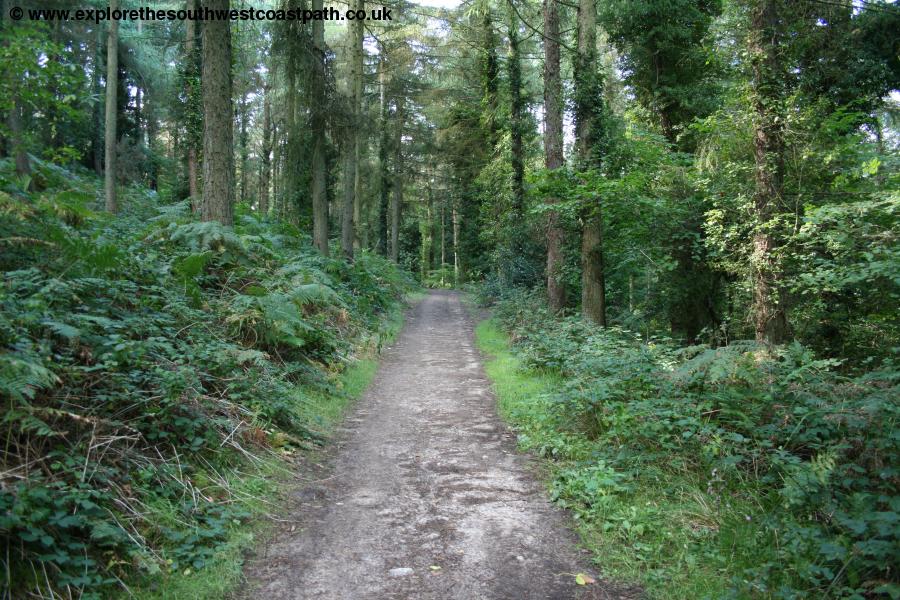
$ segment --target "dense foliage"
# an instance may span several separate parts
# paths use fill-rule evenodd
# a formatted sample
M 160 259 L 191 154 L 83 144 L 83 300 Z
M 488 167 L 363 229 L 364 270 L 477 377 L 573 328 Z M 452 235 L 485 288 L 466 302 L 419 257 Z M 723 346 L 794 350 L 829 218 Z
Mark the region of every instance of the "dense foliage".
M 157 194 L 138 186 L 129 188 L 118 218 L 96 212 L 97 184 L 94 176 L 35 161 L 42 190 L 29 194 L 26 181 L 12 176 L 10 161 L 0 162 L 0 271 L 0 389 L 4 404 L 0 526 L 4 571 L 12 576 L 12 595 L 64 590 L 87 597 L 105 596 L 111 587 L 140 575 L 202 568 L 231 529 L 248 517 L 243 496 L 264 491 L 240 489 L 240 482 L 270 452 L 282 453 L 319 442 L 322 430 L 308 401 L 311 393 L 339 394 L 332 375 L 353 359 L 355 348 L 378 344 L 380 323 L 412 283 L 383 258 L 362 254 L 354 264 L 322 257 L 293 227 L 241 213 L 234 229 L 192 221 L 187 203 L 161 205 Z
M 603 539 L 607 545 L 621 545 L 632 566 L 627 575 L 642 578 L 659 597 L 896 597 L 900 590 L 896 566 L 900 544 L 900 496 L 898 492 L 898 374 L 893 364 L 858 376 L 841 375 L 834 360 L 820 359 L 798 343 L 774 350 L 749 342 L 720 347 L 679 347 L 666 339 L 647 339 L 621 328 L 598 329 L 577 318 L 554 319 L 534 294 L 516 294 L 497 304 L 496 317 L 511 333 L 521 369 L 553 375 L 554 385 L 515 404 L 508 415 L 519 431 L 520 444 L 556 462 L 551 492 L 557 502 L 572 509 L 588 529 L 587 539 Z M 597 558 L 605 569 L 610 567 L 602 552 Z

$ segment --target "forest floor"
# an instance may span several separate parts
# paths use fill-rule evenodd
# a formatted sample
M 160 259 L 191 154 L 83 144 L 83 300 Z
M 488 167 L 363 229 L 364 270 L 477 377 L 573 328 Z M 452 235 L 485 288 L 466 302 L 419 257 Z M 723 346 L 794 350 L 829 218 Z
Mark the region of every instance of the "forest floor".
M 592 575 L 562 512 L 551 505 L 527 458 L 515 452 L 515 435 L 508 431 L 497 416 L 494 397 L 473 340 L 473 322 L 456 292 L 433 291 L 411 310 L 405 327 L 395 343 L 383 353 L 382 363 L 371 385 L 346 420 L 338 440 L 315 481 L 299 485 L 292 495 L 294 503 L 280 529 L 247 565 L 244 597 L 275 599 L 324 598 L 371 599 L 550 599 L 635 597 L 600 581 L 582 587 L 576 583 L 576 574 Z

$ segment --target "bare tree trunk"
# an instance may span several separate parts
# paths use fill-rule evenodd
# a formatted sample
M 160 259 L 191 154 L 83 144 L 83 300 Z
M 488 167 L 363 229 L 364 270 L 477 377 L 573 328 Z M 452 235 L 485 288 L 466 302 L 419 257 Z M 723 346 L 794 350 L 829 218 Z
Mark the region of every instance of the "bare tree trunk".
M 344 187 L 342 209 L 342 220 L 341 243 L 344 256 L 347 260 L 352 260 L 354 252 L 354 216 L 358 209 L 357 189 L 358 185 L 358 167 L 360 150 L 359 135 L 362 94 L 363 44 L 363 20 L 355 20 L 351 22 L 349 33 L 351 48 L 348 91 L 351 99 L 351 122 L 345 142 L 344 173 Z M 352 7 L 357 10 L 364 9 L 364 0 L 354 0 Z
M 388 256 L 388 221 L 390 186 L 390 182 L 388 166 L 389 144 L 387 90 L 387 83 L 386 68 L 384 56 L 385 51 L 382 45 L 379 54 L 379 85 L 380 91 L 379 154 L 379 204 L 378 217 L 379 221 L 378 232 L 378 252 L 384 256 Z
M 300 194 L 299 170 L 300 160 L 300 145 L 299 138 L 301 129 L 298 125 L 298 101 L 297 78 L 298 65 L 289 61 L 285 66 L 286 95 L 284 105 L 285 124 L 284 131 L 284 164 L 287 168 L 281 170 L 282 200 L 279 206 L 279 217 L 289 222 L 299 223 L 301 208 L 298 201 Z M 311 92 L 314 104 L 311 108 L 311 116 L 310 125 L 314 135 L 322 119 L 318 106 L 320 99 L 318 73 L 319 65 L 313 48 L 313 61 L 311 67 Z M 313 144 L 315 150 L 315 138 Z
M 402 135 L 404 120 L 404 97 L 402 91 L 397 94 L 396 102 L 394 150 L 395 154 L 394 165 L 394 176 L 391 212 L 391 261 L 399 263 L 399 237 L 404 185 L 403 176 Z
M 271 88 L 268 82 L 264 85 L 263 112 L 263 135 L 261 151 L 261 165 L 258 208 L 261 215 L 266 216 L 269 210 L 269 206 L 271 171 L 272 135 L 271 110 Z
M 280 215 L 281 197 L 282 193 L 281 184 L 282 143 L 278 125 L 273 123 L 272 138 L 273 136 L 272 153 L 272 172 L 271 181 L 272 193 L 271 210 L 276 216 Z
M 341 249 L 345 259 L 352 261 L 354 253 L 354 217 L 356 170 L 357 166 L 356 161 L 355 141 L 348 141 L 344 149 L 343 190 L 343 196 L 341 210 Z M 355 139 L 357 133 L 353 131 L 347 134 Z
M 423 282 L 432 268 L 431 262 L 433 251 L 433 197 L 430 173 L 426 171 L 426 192 L 425 215 L 424 221 L 420 222 L 421 243 L 420 272 L 420 278 Z
M 560 72 L 559 15 L 556 0 L 544 0 L 543 8 L 544 28 L 544 135 L 545 165 L 548 170 L 559 169 L 564 163 L 562 118 L 563 104 L 563 93 Z M 558 312 L 565 305 L 565 290 L 559 279 L 563 261 L 562 248 L 564 233 L 559 224 L 559 217 L 557 211 L 550 211 L 548 215 L 547 232 L 547 277 L 548 301 L 551 311 Z M 551 204 L 558 202 L 557 198 L 548 198 L 547 202 Z
M 189 130 L 186 137 L 187 149 L 187 168 L 189 192 L 192 210 L 195 215 L 200 214 L 201 194 L 199 176 L 199 165 L 196 138 L 196 133 Z M 187 95 L 188 101 L 188 111 L 195 105 L 192 99 L 196 94 L 193 81 L 196 74 L 196 66 L 197 60 L 195 47 L 196 33 L 195 20 L 186 20 L 185 59 L 187 66 L 186 70 L 188 81 Z M 186 10 L 194 10 L 196 5 L 194 0 L 186 0 Z
M 326 172 L 326 125 L 324 112 L 325 94 L 325 58 L 324 23 L 320 20 L 314 20 L 312 24 L 314 60 L 312 81 L 313 89 L 313 102 L 311 119 L 313 142 L 312 171 L 313 236 L 314 244 L 323 255 L 328 255 L 328 206 Z M 312 11 L 322 10 L 324 0 L 312 0 Z
M 93 65 L 91 80 L 91 85 L 93 96 L 93 106 L 92 123 L 94 130 L 92 134 L 91 151 L 94 171 L 99 177 L 103 172 L 103 154 L 104 150 L 103 127 L 103 105 L 100 101 L 101 87 L 101 66 L 103 47 L 103 27 L 97 23 L 94 42 Z
M 109 24 L 107 43 L 107 60 L 105 120 L 105 174 L 104 178 L 105 200 L 105 209 L 112 214 L 117 212 L 116 180 L 117 172 L 116 158 L 117 148 L 117 115 L 118 59 L 118 20 L 111 20 Z M 117 9 L 117 0 L 110 0 L 109 6 L 112 11 Z
M 754 284 L 752 313 L 757 341 L 772 344 L 784 343 L 788 338 L 789 330 L 779 264 L 774 254 L 778 244 L 771 228 L 776 205 L 780 202 L 783 188 L 784 148 L 782 124 L 777 107 L 782 100 L 783 73 L 778 56 L 779 46 L 777 0 L 756 0 L 752 8 L 749 47 L 753 72 L 754 105 L 756 121 L 754 125 L 755 185 L 754 205 L 756 230 L 753 237 L 753 254 L 751 258 L 751 270 Z
M 446 264 L 446 244 L 445 221 L 446 196 L 441 200 L 440 219 L 440 262 L 441 278 L 440 282 L 442 286 L 445 284 L 444 268 Z
M 460 222 L 459 212 L 454 204 L 451 215 L 452 223 L 454 265 L 454 284 L 458 284 L 460 280 L 459 242 Z
M 156 157 L 154 151 L 157 141 L 157 137 L 159 129 L 156 113 L 156 98 L 145 91 L 144 107 L 146 126 L 146 143 L 150 156 L 150 160 L 148 176 L 148 184 L 151 190 L 158 190 L 158 171 Z
M 209 20 L 204 22 L 202 29 L 203 56 L 202 65 L 202 86 L 204 129 L 203 158 L 203 199 L 201 217 L 203 221 L 217 221 L 226 226 L 233 225 L 235 175 L 233 149 L 233 114 L 231 60 L 231 22 L 226 20 Z M 211 9 L 229 10 L 229 0 L 205 0 L 205 5 Z
M 240 162 L 239 198 L 241 202 L 247 202 L 248 182 L 248 178 L 247 174 L 249 159 L 249 149 L 248 130 L 249 110 L 248 93 L 246 90 L 241 94 L 240 109 L 239 152 Z
M 524 175 L 523 123 L 525 108 L 522 92 L 521 56 L 519 37 L 519 20 L 511 5 L 512 0 L 508 0 L 509 4 L 508 10 L 509 26 L 508 34 L 509 42 L 508 62 L 507 66 L 508 71 L 510 98 L 510 145 L 512 176 L 512 189 L 514 218 L 520 219 L 524 211 L 525 198 Z

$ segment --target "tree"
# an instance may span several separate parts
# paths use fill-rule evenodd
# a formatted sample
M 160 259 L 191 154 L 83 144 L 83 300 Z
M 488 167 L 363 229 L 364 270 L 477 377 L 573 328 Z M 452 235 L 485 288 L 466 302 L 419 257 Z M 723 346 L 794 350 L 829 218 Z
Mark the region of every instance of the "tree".
M 403 192 L 403 165 L 402 142 L 405 99 L 403 93 L 399 92 L 395 98 L 394 133 L 394 149 L 393 194 L 391 200 L 391 260 L 395 263 L 399 263 L 400 231 L 400 222 L 402 214 Z
M 111 213 L 116 213 L 118 209 L 116 191 L 117 164 L 117 108 L 118 70 L 118 35 L 119 23 L 114 18 L 109 24 L 107 43 L 106 97 L 105 112 L 105 152 L 104 171 L 105 209 Z M 114 11 L 117 7 L 117 0 L 110 0 L 110 9 Z
M 268 81 L 264 87 L 263 96 L 263 108 L 262 141 L 260 150 L 261 158 L 260 178 L 259 187 L 258 209 L 261 215 L 266 216 L 269 211 L 270 185 L 272 177 L 272 169 L 271 160 L 273 137 L 271 112 L 271 87 Z
M 387 67 L 385 57 L 385 51 L 383 43 L 380 47 L 378 62 L 379 94 L 379 142 L 378 159 L 379 181 L 378 236 L 377 251 L 384 256 L 388 256 L 389 218 L 388 220 L 390 190 L 389 151 L 390 143 L 389 120 L 389 111 L 387 91 Z
M 350 107 L 349 124 L 345 141 L 344 177 L 344 190 L 342 210 L 342 250 L 346 259 L 352 260 L 354 252 L 354 240 L 355 236 L 354 219 L 356 204 L 360 202 L 358 195 L 360 150 L 360 136 L 363 83 L 364 21 L 358 19 L 351 22 L 350 29 L 348 33 L 350 49 L 350 65 L 348 79 L 348 90 L 350 98 Z M 364 0 L 355 0 L 353 6 L 356 11 L 364 10 L 365 4 Z
M 558 169 L 564 165 L 562 116 L 563 108 L 563 92 L 560 71 L 559 14 L 556 0 L 544 0 L 543 7 L 544 33 L 544 137 L 545 167 L 551 171 Z M 559 215 L 554 209 L 548 212 L 547 233 L 547 259 L 546 268 L 548 300 L 551 311 L 556 312 L 561 310 L 565 303 L 565 290 L 560 280 L 563 260 L 562 249 L 564 233 L 559 221 Z M 551 197 L 546 200 L 549 205 L 557 203 L 558 199 Z
M 788 339 L 789 331 L 780 268 L 776 255 L 778 242 L 773 232 L 772 220 L 777 204 L 781 202 L 783 189 L 784 162 L 783 118 L 778 108 L 783 101 L 781 90 L 784 78 L 783 67 L 779 61 L 780 39 L 778 5 L 781 0 L 755 0 L 751 8 L 751 19 L 748 43 L 752 72 L 753 104 L 755 116 L 754 127 L 755 189 L 753 201 L 755 223 L 751 269 L 753 281 L 753 295 L 752 314 L 757 341 L 773 344 L 782 343 Z
M 579 164 L 582 169 L 598 169 L 600 165 L 601 143 L 603 111 L 602 80 L 598 71 L 596 34 L 597 28 L 597 14 L 595 0 L 579 0 L 577 27 L 577 52 L 574 71 L 575 79 L 575 103 L 576 149 Z M 606 314 L 606 291 L 603 246 L 603 222 L 599 197 L 594 195 L 583 213 L 581 260 L 582 278 L 582 315 L 587 319 L 603 327 L 607 325 Z
M 313 139 L 312 162 L 312 177 L 311 188 L 313 215 L 313 238 L 314 244 L 324 256 L 329 254 L 328 241 L 328 218 L 326 146 L 326 117 L 325 113 L 326 93 L 326 78 L 324 24 L 321 20 L 314 20 L 312 25 L 313 43 L 311 50 L 312 57 L 310 122 Z M 312 0 L 312 10 L 322 10 L 323 0 Z
M 233 224 L 235 174 L 234 170 L 233 133 L 234 114 L 232 96 L 231 53 L 231 25 L 229 20 L 210 20 L 203 23 L 202 32 L 203 53 L 202 68 L 202 87 L 204 131 L 203 140 L 203 185 L 201 217 L 203 221 L 217 221 L 229 227 Z M 229 10 L 229 0 L 205 0 L 205 6 L 212 10 Z
M 193 212 L 199 215 L 201 202 L 201 194 L 199 176 L 198 146 L 196 129 L 198 125 L 195 119 L 190 118 L 199 112 L 196 99 L 198 78 L 198 58 L 195 46 L 196 38 L 196 25 L 194 20 L 188 19 L 185 23 L 185 54 L 184 58 L 185 74 L 188 120 L 188 127 L 186 143 L 187 147 L 187 154 L 186 159 L 187 165 L 188 187 Z M 196 0 L 186 0 L 186 10 L 194 10 L 196 6 Z
M 512 5 L 513 0 L 507 0 L 508 14 L 508 46 L 507 67 L 509 84 L 510 124 L 510 151 L 512 175 L 512 206 L 516 218 L 521 218 L 524 210 L 525 196 L 524 177 L 525 173 L 523 136 L 525 127 L 524 120 L 525 104 L 522 92 L 523 86 L 520 43 L 519 36 L 519 20 Z

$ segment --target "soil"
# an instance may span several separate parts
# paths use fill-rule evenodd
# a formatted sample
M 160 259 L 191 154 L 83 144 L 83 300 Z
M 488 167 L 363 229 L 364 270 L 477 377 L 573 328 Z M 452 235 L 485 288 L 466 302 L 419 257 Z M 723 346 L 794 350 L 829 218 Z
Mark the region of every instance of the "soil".
M 506 600 L 593 598 L 636 598 L 639 594 L 600 581 L 567 525 L 567 516 L 550 504 L 528 458 L 515 452 L 515 435 L 506 429 L 496 413 L 494 397 L 474 343 L 473 322 L 456 292 L 434 291 L 410 310 L 405 327 L 393 345 L 386 350 L 372 384 L 346 420 L 332 454 L 319 479 L 298 486 L 288 524 L 247 565 L 244 598 L 287 599 L 361 599 Z M 577 572 L 592 575 L 598 582 L 581 587 L 574 582 Z

